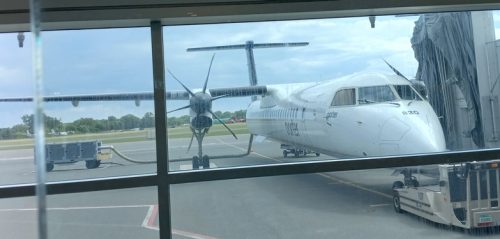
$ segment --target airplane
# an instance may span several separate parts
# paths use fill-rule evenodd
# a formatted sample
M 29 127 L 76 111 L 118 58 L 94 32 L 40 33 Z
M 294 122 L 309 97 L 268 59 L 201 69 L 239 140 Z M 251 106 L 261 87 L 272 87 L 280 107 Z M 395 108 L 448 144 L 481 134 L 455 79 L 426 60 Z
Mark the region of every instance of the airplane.
M 389 75 L 377 73 L 359 73 L 332 80 L 314 83 L 308 83 L 273 85 L 266 86 L 267 92 L 258 100 L 251 103 L 247 110 L 247 127 L 252 134 L 264 136 L 286 144 L 295 145 L 329 155 L 341 157 L 369 157 L 374 156 L 440 152 L 446 150 L 444 135 L 439 119 L 430 105 L 412 86 L 410 82 L 397 75 Z
M 220 98 L 253 96 L 253 100 L 247 108 L 246 123 L 252 137 L 258 135 L 290 145 L 337 157 L 361 157 L 438 152 L 446 151 L 445 139 L 440 122 L 432 107 L 416 89 L 414 84 L 386 62 L 396 74 L 392 75 L 376 73 L 360 73 L 326 81 L 272 85 L 252 85 L 248 86 L 208 89 L 208 83 L 214 56 L 212 56 L 208 72 L 202 89 L 191 90 L 168 69 L 169 75 L 183 87 L 184 91 L 166 91 L 166 100 L 189 100 L 189 105 L 167 112 L 169 113 L 188 108 L 190 112 L 190 127 L 192 134 L 189 149 L 195 137 L 198 143 L 198 153 L 192 159 L 193 169 L 210 168 L 210 157 L 203 153 L 203 139 L 213 124 L 213 118 L 218 121 L 237 139 L 236 135 L 212 110 L 212 102 Z M 77 107 L 81 101 L 133 101 L 138 106 L 142 100 L 153 100 L 153 92 L 134 93 L 100 94 L 64 96 L 46 96 L 43 101 L 50 102 L 68 101 Z M 0 99 L 0 102 L 26 102 L 33 101 L 31 97 Z M 411 172 L 405 175 L 405 182 L 411 179 Z M 256 78 L 250 79 L 256 84 Z
M 189 105 L 168 112 L 189 108 L 191 117 L 190 123 L 193 134 L 201 145 L 204 136 L 213 123 L 212 118 L 216 119 L 236 137 L 229 127 L 212 112 L 212 101 L 227 97 L 237 97 L 257 95 L 262 96 L 250 104 L 247 110 L 246 123 L 251 134 L 262 136 L 282 142 L 307 148 L 329 155 L 339 156 L 359 156 L 364 157 L 397 154 L 408 154 L 446 151 L 444 136 L 439 119 L 428 102 L 412 87 L 411 83 L 400 76 L 375 73 L 360 73 L 328 81 L 260 86 L 253 86 L 213 89 L 207 90 L 207 80 L 202 90 L 192 91 L 183 84 L 190 97 L 182 92 L 168 92 L 167 99 L 174 100 L 190 100 Z M 81 101 L 152 100 L 152 93 L 127 93 L 119 94 L 60 96 L 49 96 L 43 99 L 48 102 L 71 101 L 75 106 Z M 0 99 L 0 102 L 32 101 L 28 98 L 10 98 Z

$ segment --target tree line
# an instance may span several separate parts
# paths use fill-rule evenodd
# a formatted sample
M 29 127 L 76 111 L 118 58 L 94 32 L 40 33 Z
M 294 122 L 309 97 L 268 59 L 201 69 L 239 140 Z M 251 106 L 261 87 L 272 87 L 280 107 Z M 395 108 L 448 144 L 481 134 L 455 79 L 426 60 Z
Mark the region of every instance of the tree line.
M 141 129 L 154 127 L 154 114 L 151 112 L 146 112 L 142 118 L 140 118 L 132 114 L 128 114 L 118 118 L 114 116 L 109 116 L 105 119 L 81 118 L 69 123 L 63 123 L 60 119 L 46 115 L 44 115 L 45 132 L 47 136 L 54 133 L 56 134 L 63 132 L 74 134 L 89 133 L 95 133 L 108 131 L 129 130 L 138 128 Z M 32 113 L 31 115 L 23 115 L 21 118 L 23 124 L 17 124 L 9 128 L 0 128 L 0 139 L 13 139 L 28 138 L 34 132 L 33 128 L 34 116 Z M 220 119 L 245 119 L 246 111 L 244 110 L 240 110 L 235 112 L 224 112 L 218 111 L 214 112 Z M 187 124 L 189 124 L 190 116 L 186 115 L 178 117 L 167 117 L 167 127 L 172 128 Z

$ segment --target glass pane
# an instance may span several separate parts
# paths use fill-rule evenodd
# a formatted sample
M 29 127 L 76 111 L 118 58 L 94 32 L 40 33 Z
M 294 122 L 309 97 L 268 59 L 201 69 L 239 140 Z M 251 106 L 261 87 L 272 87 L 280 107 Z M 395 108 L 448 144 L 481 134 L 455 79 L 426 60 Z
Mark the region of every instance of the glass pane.
M 0 102 L 0 136 L 0 178 L 0 184 L 34 183 L 35 179 L 33 157 L 33 143 L 32 134 L 22 120 L 21 116 L 27 114 L 31 114 L 33 107 L 31 103 L 17 102 Z M 0 71 L 0 98 L 32 97 L 33 93 L 33 88 L 31 54 L 31 34 L 26 34 L 20 35 L 16 33 L 5 33 L 0 35 Z M 19 47 L 19 42 L 18 38 L 24 38 L 23 47 Z
M 500 147 L 498 100 L 500 92 L 497 82 L 500 75 L 500 43 L 495 41 L 495 32 L 499 30 L 498 12 L 458 12 L 395 16 L 376 16 L 374 28 L 367 17 L 244 23 L 214 24 L 164 27 L 166 64 L 170 72 L 167 76 L 168 91 L 177 96 L 168 101 L 169 150 L 172 170 L 181 170 L 288 162 L 307 160 L 350 158 L 423 153 Z M 356 102 L 353 107 L 330 107 L 337 91 L 347 89 L 356 89 Z M 251 153 L 247 155 L 250 135 L 254 135 Z
M 391 101 L 395 100 L 395 97 L 390 86 L 372 86 L 368 87 L 363 87 L 359 88 L 359 103 L 361 104 L 365 104 Z
M 355 104 L 355 90 L 353 89 L 345 89 L 338 91 L 335 95 L 333 101 L 332 106 L 336 106 L 353 105 Z
M 72 179 L 102 177 L 156 172 L 156 161 L 154 131 L 154 105 L 152 99 L 153 83 L 152 74 L 150 32 L 149 28 L 131 28 L 129 29 L 108 29 L 69 31 L 56 31 L 44 32 L 45 94 L 51 101 L 45 103 L 46 151 L 49 171 L 48 180 L 53 181 Z M 30 122 L 30 116 L 23 116 L 23 120 Z
M 39 238 L 37 232 L 37 222 L 36 199 L 33 197 L 22 197 L 22 198 L 0 199 L 0 229 L 2 233 L 2 238 L 9 239 L 24 238 L 28 239 L 32 239 Z
M 427 165 L 413 168 L 414 172 L 405 183 L 402 169 L 380 169 L 270 177 L 173 185 L 172 190 L 172 212 L 173 232 L 196 234 L 203 238 L 332 238 L 332 236 L 344 238 L 392 238 L 396 237 L 415 238 L 437 238 L 474 238 L 480 235 L 495 239 L 500 231 L 496 223 L 500 218 L 497 199 L 484 200 L 456 198 L 456 191 L 467 191 L 467 184 L 456 184 L 462 180 L 468 181 L 476 171 L 472 169 L 465 175 L 461 165 Z M 489 225 L 481 224 L 480 219 L 494 221 Z M 497 206 L 487 207 L 488 203 Z M 454 174 L 458 177 L 447 177 Z
M 95 192 L 48 196 L 47 208 L 48 216 L 48 226 L 49 238 L 146 238 L 159 238 L 158 221 L 157 191 L 156 187 L 139 188 Z
M 49 181 L 112 176 L 156 172 L 156 161 L 154 131 L 154 108 L 152 100 L 153 83 L 152 78 L 150 33 L 149 28 L 134 28 L 130 29 L 116 29 L 44 32 L 44 75 L 46 154 Z M 34 177 L 33 149 L 33 104 L 29 101 L 23 101 L 24 97 L 31 101 L 32 88 L 30 62 L 30 45 L 26 44 L 24 48 L 17 48 L 16 34 L 6 34 L 2 36 L 4 52 L 0 58 L 0 96 L 4 101 L 9 98 L 16 98 L 16 102 L 1 102 L 0 107 L 5 116 L 1 118 L 2 137 L 0 141 L 1 163 L 6 166 L 2 178 L 1 184 L 32 182 Z M 30 40 L 27 34 L 25 42 Z

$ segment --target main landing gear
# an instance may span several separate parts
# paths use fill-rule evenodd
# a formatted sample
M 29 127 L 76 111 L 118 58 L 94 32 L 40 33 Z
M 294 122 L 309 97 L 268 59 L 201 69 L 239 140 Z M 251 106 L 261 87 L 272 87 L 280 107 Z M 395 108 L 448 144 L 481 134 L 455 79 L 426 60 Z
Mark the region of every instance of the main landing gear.
M 280 148 L 283 149 L 283 157 L 286 158 L 287 158 L 289 154 L 292 154 L 295 158 L 299 158 L 301 156 L 306 156 L 309 154 L 314 154 L 318 157 L 321 154 L 310 150 L 296 147 L 292 145 L 282 144 L 281 144 Z

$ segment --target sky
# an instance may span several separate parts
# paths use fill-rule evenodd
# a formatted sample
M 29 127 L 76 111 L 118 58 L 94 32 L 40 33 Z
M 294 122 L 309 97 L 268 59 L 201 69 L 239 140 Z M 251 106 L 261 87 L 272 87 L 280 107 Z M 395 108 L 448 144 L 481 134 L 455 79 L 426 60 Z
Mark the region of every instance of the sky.
M 251 23 L 218 24 L 164 27 L 164 36 L 166 67 L 190 88 L 202 88 L 213 52 L 186 52 L 186 48 L 232 44 L 243 44 L 249 40 L 259 43 L 284 42 L 309 42 L 309 46 L 289 48 L 254 49 L 258 81 L 260 85 L 318 81 L 326 80 L 363 71 L 392 73 L 382 60 L 387 60 L 408 77 L 414 77 L 418 66 L 413 54 L 410 41 L 417 16 L 401 17 L 385 16 L 377 17 L 375 29 L 370 28 L 368 17 Z M 43 32 L 44 91 L 46 95 L 60 95 L 135 92 L 149 92 L 153 90 L 150 33 L 148 27 L 120 29 L 80 30 Z M 25 48 L 17 48 L 17 34 L 0 34 L 0 97 L 32 96 L 33 92 L 31 61 L 31 36 L 26 32 Z M 147 112 L 154 112 L 153 102 L 142 102 L 139 108 L 132 102 L 81 102 L 78 108 L 68 103 L 45 103 L 45 110 L 48 115 L 59 118 L 64 122 L 70 122 L 83 117 L 102 119 L 111 115 L 119 117 L 130 113 L 141 117 Z M 245 86 L 249 84 L 245 50 L 232 50 L 216 52 L 208 87 L 213 88 L 233 86 Z M 1 103 L 0 129 L 21 123 L 21 115 L 32 113 L 32 103 Z M 219 99 L 214 104 L 214 110 L 233 111 L 246 108 L 250 98 Z M 172 90 L 182 90 L 181 86 L 167 75 L 167 89 Z M 169 101 L 167 105 L 169 110 L 189 104 L 184 101 Z M 500 12 L 494 12 L 497 40 L 500 35 Z M 188 109 L 171 114 L 175 116 L 188 114 Z

